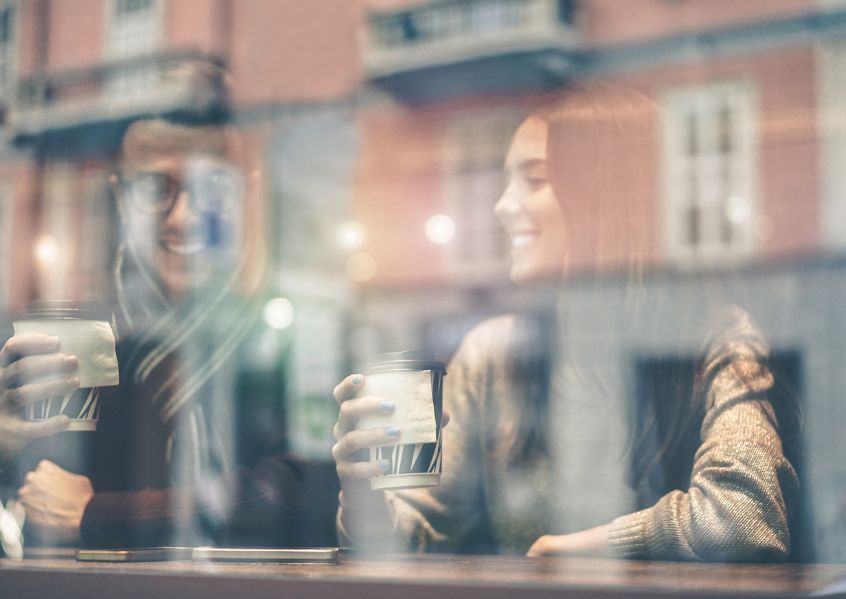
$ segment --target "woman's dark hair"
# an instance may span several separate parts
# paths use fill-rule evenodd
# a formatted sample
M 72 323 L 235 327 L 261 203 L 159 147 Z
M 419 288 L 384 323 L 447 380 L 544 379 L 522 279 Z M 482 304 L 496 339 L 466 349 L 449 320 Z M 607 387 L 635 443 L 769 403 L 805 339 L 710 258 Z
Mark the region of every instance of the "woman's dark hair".
M 515 316 L 513 333 L 508 348 L 507 363 L 507 380 L 511 383 L 515 401 L 519 404 L 518 417 L 513 437 L 506 445 L 508 452 L 506 460 L 515 465 L 539 455 L 546 455 L 549 451 L 549 400 L 551 392 L 553 361 L 557 353 L 557 315 L 551 304 L 547 309 L 541 308 L 521 312 Z
M 634 89 L 595 81 L 571 85 L 530 117 L 542 120 L 548 128 L 547 162 L 550 181 L 572 239 L 578 236 L 579 243 L 571 244 L 566 277 L 577 278 L 586 272 L 601 293 L 603 272 L 625 276 L 625 318 L 637 319 L 647 300 L 642 267 L 655 252 L 656 224 L 660 214 L 658 182 L 660 109 L 654 101 Z M 701 442 L 700 433 L 709 388 L 715 374 L 713 356 L 707 356 L 707 346 L 699 359 L 665 360 L 660 369 L 645 370 L 638 381 L 637 403 L 630 415 L 630 484 L 656 499 L 672 488 L 687 488 L 695 454 Z M 589 387 L 580 391 L 603 393 L 602 382 L 590 376 L 594 365 L 573 357 L 576 384 Z M 749 330 L 737 331 L 720 324 L 711 330 L 729 332 L 758 352 L 752 358 L 768 369 L 768 353 L 762 339 L 748 340 Z M 794 393 L 780 393 L 772 400 L 780 419 L 795 422 L 797 412 Z M 549 390 L 550 364 L 526 371 L 545 378 L 548 382 L 528 385 L 532 395 Z M 546 412 L 546 401 L 533 399 L 530 406 Z M 526 417 L 529 423 L 539 420 L 538 415 Z M 540 339 L 540 348 L 550 344 Z
M 641 287 L 640 278 L 643 263 L 654 249 L 654 224 L 658 214 L 656 176 L 658 169 L 657 140 L 659 108 L 651 99 L 633 89 L 596 82 L 585 82 L 572 85 L 561 92 L 554 101 L 535 111 L 531 117 L 542 120 L 548 128 L 547 156 L 549 179 L 571 236 L 578 235 L 579 243 L 571 244 L 567 270 L 573 276 L 583 271 L 592 272 L 624 269 L 632 279 L 629 286 L 634 291 Z
M 651 248 L 653 223 L 646 208 L 654 203 L 657 193 L 654 187 L 657 159 L 654 152 L 659 110 L 656 104 L 644 95 L 631 89 L 598 82 L 584 82 L 569 86 L 530 116 L 545 123 L 548 132 L 547 153 L 549 180 L 560 206 L 571 238 L 578 236 L 579 243 L 571 244 L 565 279 L 588 273 L 601 285 L 595 274 L 604 271 L 623 272 L 626 278 L 625 307 L 630 317 L 636 317 L 643 301 L 642 265 Z M 551 361 L 561 347 L 554 347 L 558 326 L 538 325 L 537 313 L 519 317 L 520 332 L 511 350 L 512 377 L 518 389 L 526 389 L 520 427 L 525 440 L 513 448 L 515 457 L 546 448 L 547 413 L 552 372 Z M 664 441 L 659 448 L 637 440 L 632 443 L 633 465 L 652 455 L 662 462 L 675 451 L 679 444 L 692 439 L 686 432 L 695 426 L 697 407 L 691 390 L 674 389 L 673 396 L 683 393 L 691 399 L 650 411 L 646 420 L 634 423 L 636 428 L 651 431 L 643 438 L 654 439 L 654 427 L 658 428 Z M 590 363 L 591 356 L 571 356 L 567 385 L 584 387 L 577 392 L 605 394 L 604 383 L 592 375 L 595 365 Z M 533 336 L 532 347 L 524 340 Z
M 649 166 L 654 158 L 644 153 L 655 133 L 656 105 L 643 95 L 629 89 L 598 83 L 571 84 L 528 117 L 544 121 L 548 130 L 547 160 L 550 183 L 563 213 L 569 234 L 579 233 L 579 244 L 571 244 L 567 269 L 570 274 L 601 269 L 624 269 L 629 279 L 627 301 L 635 312 L 642 297 L 641 268 L 651 226 L 642 213 L 635 212 L 638 193 L 645 197 L 655 195 Z M 514 384 L 516 398 L 521 404 L 517 426 L 518 437 L 510 448 L 510 461 L 518 462 L 536 453 L 548 451 L 548 406 L 554 359 L 560 349 L 557 345 L 558 324 L 555 308 L 520 313 L 516 318 L 514 339 L 509 349 L 509 375 Z M 576 377 L 582 385 L 590 385 L 590 377 L 577 368 Z M 619 201 L 619 185 L 624 185 L 628 193 L 624 202 Z M 624 159 L 636 155 L 637 161 Z
M 794 372 L 789 372 L 791 363 L 771 354 L 768 345 L 748 314 L 736 306 L 727 306 L 716 315 L 699 357 L 695 359 L 679 359 L 664 363 L 661 368 L 645 369 L 636 394 L 643 400 L 636 407 L 634 417 L 636 434 L 633 439 L 631 455 L 632 469 L 630 483 L 640 489 L 643 507 L 650 505 L 668 490 L 687 488 L 696 452 L 701 442 L 700 432 L 707 406 L 709 389 L 721 384 L 717 378 L 726 377 L 722 384 L 736 384 L 746 390 L 736 401 L 766 399 L 772 407 L 772 414 L 781 437 L 785 456 L 799 470 L 803 461 L 801 442 L 802 415 Z

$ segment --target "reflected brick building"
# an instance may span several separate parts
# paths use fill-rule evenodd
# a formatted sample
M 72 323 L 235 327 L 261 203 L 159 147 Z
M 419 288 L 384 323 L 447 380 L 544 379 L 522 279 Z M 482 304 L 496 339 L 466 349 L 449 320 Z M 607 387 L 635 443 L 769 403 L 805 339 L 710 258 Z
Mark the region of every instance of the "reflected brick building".
M 370 352 L 424 346 L 449 355 L 468 328 L 487 316 L 514 309 L 563 310 L 568 314 L 567 347 L 604 358 L 609 384 L 624 399 L 657 369 L 697 353 L 704 318 L 714 297 L 733 299 L 749 307 L 789 365 L 807 408 L 807 472 L 821 557 L 844 559 L 837 542 L 846 527 L 846 474 L 826 456 L 846 453 L 836 422 L 841 422 L 846 373 L 836 364 L 846 349 L 842 297 L 846 289 L 843 250 L 846 244 L 846 3 L 831 0 L 319 0 L 1 0 L 0 5 L 0 96 L 4 105 L 0 162 L 0 305 L 12 314 L 36 297 L 104 298 L 110 293 L 110 259 L 117 240 L 116 214 L 108 186 L 122 130 L 131 119 L 222 102 L 223 82 L 191 77 L 195 66 L 224 66 L 232 81 L 231 104 L 263 186 L 269 247 L 268 293 L 292 298 L 297 316 L 291 335 L 292 356 L 263 356 L 286 363 L 302 421 L 340 374 Z M 502 187 L 502 160 L 512 133 L 525 114 L 570 82 L 596 77 L 636 88 L 663 105 L 663 114 L 643 158 L 655 174 L 641 212 L 651 224 L 646 247 L 648 291 L 663 299 L 661 321 L 620 321 L 625 283 L 616 263 L 583 262 L 561 289 L 556 281 L 540 288 L 516 288 L 507 281 L 508 245 L 492 212 Z M 426 235 L 425 223 L 434 215 L 448 215 L 456 230 L 450 242 L 435 245 Z M 343 251 L 336 243 L 337 229 L 348 220 L 359 226 Z M 320 432 L 302 442 L 317 453 L 326 448 Z M 327 409 L 317 409 L 312 424 L 321 431 Z

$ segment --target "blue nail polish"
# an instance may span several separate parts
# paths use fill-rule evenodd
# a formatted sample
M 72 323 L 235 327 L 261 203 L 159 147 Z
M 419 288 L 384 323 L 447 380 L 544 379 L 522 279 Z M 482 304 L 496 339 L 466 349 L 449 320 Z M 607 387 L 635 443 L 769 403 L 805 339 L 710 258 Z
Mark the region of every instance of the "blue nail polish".
M 400 431 L 398 427 L 397 427 L 391 426 L 393 427 L 388 427 L 386 430 L 386 435 L 390 437 L 397 437 L 400 435 Z
M 385 412 L 392 412 L 394 409 L 395 405 L 393 401 L 387 400 L 382 400 L 380 403 L 380 409 Z
M 357 374 L 358 375 L 354 375 L 351 379 L 351 384 L 356 385 L 360 384 L 363 378 L 362 376 Z
M 391 467 L 391 461 L 386 459 L 384 459 L 379 461 L 378 465 L 381 470 L 386 473 L 390 471 Z

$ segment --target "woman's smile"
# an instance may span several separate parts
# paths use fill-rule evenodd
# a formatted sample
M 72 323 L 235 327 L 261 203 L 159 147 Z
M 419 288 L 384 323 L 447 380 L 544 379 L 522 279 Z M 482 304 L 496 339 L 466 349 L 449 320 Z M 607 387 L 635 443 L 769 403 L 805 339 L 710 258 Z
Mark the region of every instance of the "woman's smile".
M 509 238 L 512 262 L 510 277 L 517 282 L 548 276 L 561 276 L 567 262 L 568 251 L 566 223 L 558 201 L 548 180 L 546 148 L 548 135 L 546 123 L 538 119 L 530 118 L 522 124 L 515 135 L 505 161 L 505 169 L 508 183 L 495 207 L 495 213 L 503 225 Z

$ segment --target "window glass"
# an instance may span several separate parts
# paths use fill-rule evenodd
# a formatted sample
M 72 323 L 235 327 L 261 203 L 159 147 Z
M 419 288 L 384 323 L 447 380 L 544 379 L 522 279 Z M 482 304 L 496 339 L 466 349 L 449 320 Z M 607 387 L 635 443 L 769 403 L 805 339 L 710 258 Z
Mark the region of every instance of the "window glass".
M 755 246 L 753 211 L 755 199 L 752 195 L 755 183 L 752 179 L 755 141 L 752 119 L 752 92 L 740 84 L 725 84 L 720 86 L 701 89 L 673 90 L 667 100 L 668 107 L 666 118 L 667 199 L 672 214 L 668 232 L 673 250 L 681 257 L 709 258 L 718 255 L 741 256 Z
M 39 594 L 96 596 L 106 577 L 116 594 L 136 595 L 145 578 L 189 596 L 237 585 L 240 594 L 353 594 L 530 595 L 534 593 L 821 596 L 842 591 L 846 573 L 845 368 L 846 340 L 846 2 L 839 0 L 307 0 L 0 0 L 0 567 L 11 596 Z M 63 569 L 81 572 L 71 586 Z
M 113 60 L 128 60 L 150 54 L 158 48 L 161 42 L 161 29 L 163 4 L 164 0 L 116 0 L 110 4 L 111 18 L 107 24 L 106 45 L 106 56 Z M 120 71 L 112 73 L 108 80 L 109 92 L 113 96 L 112 102 L 119 103 L 125 95 L 150 92 L 150 88 L 158 82 L 156 70 L 154 66 L 135 63 L 131 66 L 126 66 Z

